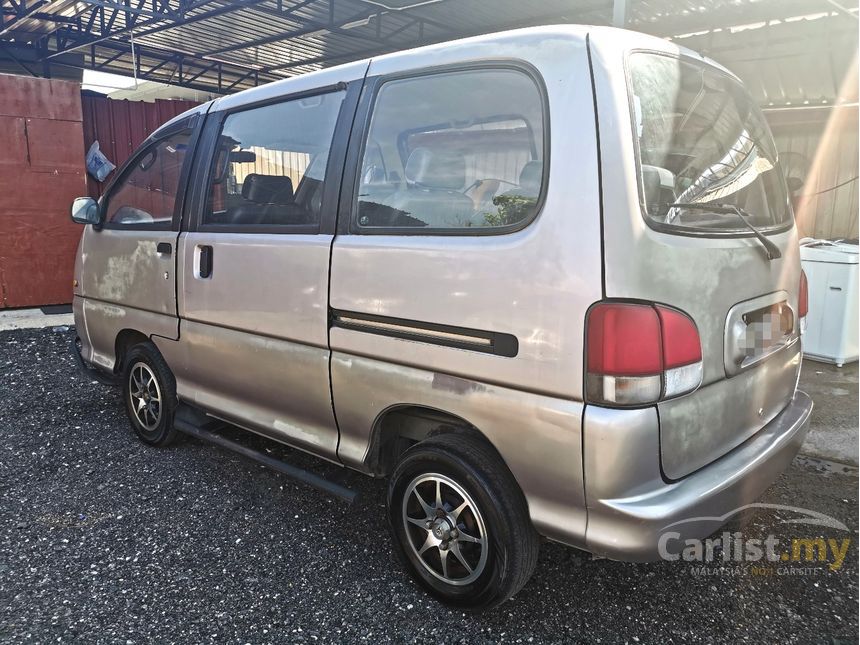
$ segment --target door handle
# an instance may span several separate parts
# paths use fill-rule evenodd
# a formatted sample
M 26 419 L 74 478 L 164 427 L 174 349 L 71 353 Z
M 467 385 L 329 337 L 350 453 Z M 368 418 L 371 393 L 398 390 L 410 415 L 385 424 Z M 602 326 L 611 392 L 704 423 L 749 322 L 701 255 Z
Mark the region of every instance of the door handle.
M 172 253 L 172 245 L 167 242 L 158 242 L 156 249 L 158 254 L 163 256 L 170 257 Z
M 198 249 L 198 277 L 205 279 L 211 277 L 213 266 L 213 250 L 211 246 L 207 245 L 201 245 L 197 247 Z

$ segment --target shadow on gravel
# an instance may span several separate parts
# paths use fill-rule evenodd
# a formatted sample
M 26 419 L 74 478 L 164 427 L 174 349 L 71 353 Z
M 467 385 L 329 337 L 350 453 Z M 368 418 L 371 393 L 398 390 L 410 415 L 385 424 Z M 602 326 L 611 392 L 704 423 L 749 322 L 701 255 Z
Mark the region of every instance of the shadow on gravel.
M 442 607 L 411 584 L 391 552 L 384 514 L 384 482 L 354 477 L 363 500 L 351 508 L 221 449 L 188 439 L 164 451 L 145 447 L 132 437 L 117 390 L 83 380 L 67 353 L 69 333 L 49 330 L 0 332 L 0 641 L 173 642 L 445 642 L 454 643 L 599 641 L 604 642 L 830 642 L 834 639 L 857 642 L 857 533 L 852 527 L 850 550 L 842 568 L 834 573 L 820 567 L 803 575 L 755 575 L 748 569 L 729 575 L 694 575 L 692 566 L 681 562 L 640 565 L 594 560 L 581 552 L 546 542 L 534 578 L 517 597 L 489 614 L 471 616 Z M 857 476 L 823 473 L 797 463 L 770 488 L 763 501 L 813 509 L 857 527 Z M 783 524 L 774 512 L 761 512 L 733 522 L 747 536 L 797 536 L 797 525 Z M 325 471 L 338 468 L 294 452 L 292 462 Z M 803 536 L 831 530 L 810 527 Z

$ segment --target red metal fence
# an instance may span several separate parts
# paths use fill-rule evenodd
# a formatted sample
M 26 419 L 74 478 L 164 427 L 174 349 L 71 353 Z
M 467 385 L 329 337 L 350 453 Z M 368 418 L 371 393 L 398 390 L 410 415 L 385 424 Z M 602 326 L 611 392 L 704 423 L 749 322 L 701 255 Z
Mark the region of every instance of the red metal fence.
M 69 220 L 69 207 L 73 198 L 85 193 L 82 122 L 79 84 L 75 82 L 34 78 L 0 74 L 0 308 L 70 302 L 75 251 L 81 229 Z
M 146 137 L 161 125 L 175 116 L 198 104 L 194 102 L 182 100 L 157 100 L 153 103 L 139 101 L 117 100 L 83 94 L 82 100 L 85 152 L 94 141 L 98 139 L 100 149 L 110 161 L 118 167 L 125 161 Z M 103 184 L 88 176 L 88 191 L 90 196 L 98 198 L 112 177 L 111 174 Z
M 157 101 L 153 103 L 113 100 L 81 94 L 80 85 L 75 82 L 0 74 L 0 309 L 66 303 L 71 302 L 74 259 L 82 228 L 69 220 L 69 207 L 75 197 L 87 194 L 98 198 L 105 186 L 86 175 L 85 154 L 92 142 L 98 138 L 101 150 L 118 167 L 150 133 L 166 121 L 196 104 L 188 101 Z

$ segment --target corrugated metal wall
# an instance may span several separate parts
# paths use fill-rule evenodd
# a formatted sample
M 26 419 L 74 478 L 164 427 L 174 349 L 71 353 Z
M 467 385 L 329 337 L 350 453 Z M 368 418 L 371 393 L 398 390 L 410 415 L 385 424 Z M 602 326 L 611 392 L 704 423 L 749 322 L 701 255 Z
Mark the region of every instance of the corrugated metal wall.
M 826 239 L 858 238 L 858 213 L 860 206 L 858 183 L 858 107 L 841 107 L 826 109 L 794 110 L 768 113 L 768 117 L 786 174 L 804 179 L 804 185 L 794 194 L 794 204 L 800 235 Z
M 245 178 L 250 174 L 256 174 L 280 176 L 290 176 L 294 188 L 298 186 L 307 169 L 311 156 L 307 153 L 272 150 L 257 146 L 242 148 L 256 153 L 256 158 L 254 162 L 232 164 L 232 180 L 236 183 L 229 192 L 239 195 Z
M 149 135 L 162 124 L 177 115 L 198 104 L 194 102 L 181 100 L 157 100 L 153 102 L 114 100 L 104 97 L 88 95 L 85 93 L 82 99 L 85 152 L 93 142 L 98 139 L 100 149 L 118 168 Z M 97 199 L 114 176 L 110 175 L 103 184 L 88 176 L 89 195 Z
M 84 175 L 82 117 L 79 83 L 0 74 L 0 214 L 0 308 L 17 307 L 70 302 L 74 256 L 81 229 L 69 220 L 69 209 L 72 199 L 87 192 Z
M 102 97 L 82 96 L 79 83 L 0 74 L 0 243 L 0 308 L 36 306 L 71 302 L 71 283 L 76 249 L 82 228 L 69 220 L 69 207 L 74 198 L 83 195 L 99 196 L 105 186 L 85 175 L 85 154 L 93 140 L 99 139 L 101 149 L 118 167 L 150 133 L 166 121 L 196 104 L 188 101 L 158 101 L 151 103 L 112 100 Z

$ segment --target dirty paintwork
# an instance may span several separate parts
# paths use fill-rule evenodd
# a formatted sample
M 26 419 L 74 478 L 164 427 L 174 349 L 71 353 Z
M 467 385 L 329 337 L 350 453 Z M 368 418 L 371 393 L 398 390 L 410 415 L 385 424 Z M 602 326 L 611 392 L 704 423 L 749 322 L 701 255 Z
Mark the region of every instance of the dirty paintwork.
M 532 66 L 545 87 L 548 174 L 538 214 L 526 227 L 491 235 L 357 234 L 342 220 L 336 236 L 330 219 L 318 234 L 254 232 L 237 225 L 197 227 L 204 207 L 200 182 L 192 190 L 182 232 L 88 231 L 81 248 L 83 298 L 98 300 L 100 309 L 75 308 L 86 318 L 79 326 L 93 345 L 110 346 L 121 324 L 142 324 L 176 375 L 178 397 L 207 413 L 361 471 L 378 475 L 374 453 L 386 413 L 406 407 L 448 413 L 482 433 L 508 466 L 524 494 L 533 525 L 543 536 L 614 557 L 637 559 L 653 556 L 653 539 L 663 526 L 690 511 L 724 513 L 734 504 L 752 500 L 790 461 L 805 434 L 812 401 L 795 390 L 799 357 L 796 317 L 788 324 L 793 340 L 749 369 L 743 365 L 729 377 L 724 362 L 727 315 L 736 306 L 772 292 L 785 292 L 785 307 L 797 310 L 799 263 L 794 228 L 770 236 L 784 255 L 771 263 L 752 237 L 684 237 L 649 229 L 639 209 L 636 157 L 623 64 L 626 51 L 638 47 L 682 55 L 673 43 L 617 30 L 585 27 L 544 27 L 476 38 L 383 57 L 282 82 L 213 102 L 206 117 L 306 91 L 378 76 L 425 73 L 427 66 L 495 63 L 502 49 Z M 704 382 L 700 390 L 673 400 L 647 399 L 640 409 L 610 409 L 584 400 L 586 315 L 592 305 L 607 298 L 647 300 L 687 312 L 697 328 L 704 357 Z M 438 338 L 457 335 L 457 330 L 486 330 L 515 337 L 519 348 L 514 355 L 482 351 Z M 434 334 L 388 334 L 334 324 L 331 312 L 406 322 L 411 330 L 425 323 Z M 362 145 L 358 128 L 331 147 L 339 167 L 346 167 L 351 153 Z M 212 166 L 211 152 L 196 155 L 190 177 L 203 178 Z M 201 150 L 213 150 L 218 130 L 204 125 Z M 340 217 L 349 217 L 350 185 L 342 186 Z M 173 243 L 171 261 L 158 260 L 155 245 Z M 359 102 L 358 121 L 370 118 Z

